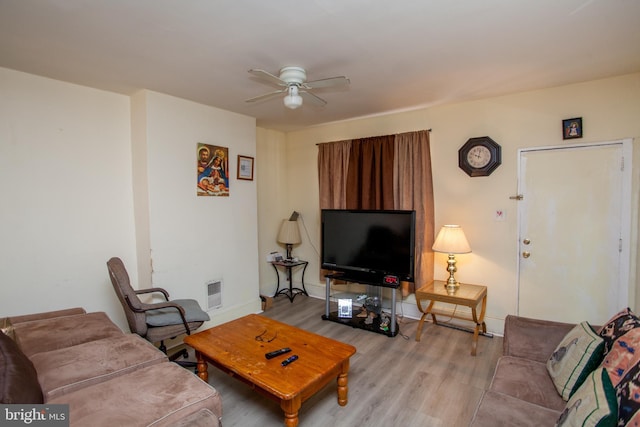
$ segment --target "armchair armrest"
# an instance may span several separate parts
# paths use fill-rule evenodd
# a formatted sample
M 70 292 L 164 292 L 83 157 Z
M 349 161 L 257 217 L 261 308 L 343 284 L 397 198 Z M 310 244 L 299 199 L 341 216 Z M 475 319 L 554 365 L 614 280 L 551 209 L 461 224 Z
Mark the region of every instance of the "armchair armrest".
M 505 320 L 505 327 L 503 345 L 503 354 L 509 356 L 520 357 L 540 362 L 546 362 L 557 346 L 565 336 L 576 324 L 572 324 L 521 317 L 512 315 L 508 315 Z
M 137 308 L 132 305 L 129 298 L 125 297 L 127 303 L 130 309 L 135 312 L 140 313 L 144 313 L 151 310 L 155 310 L 165 308 L 173 308 L 177 309 L 180 316 L 183 324 L 185 328 L 187 335 L 190 335 L 190 328 L 186 319 L 185 315 L 185 311 L 183 307 L 176 303 L 170 301 L 154 303 L 141 303 L 140 308 Z M 159 288 L 150 288 L 153 289 L 161 289 Z
M 139 290 L 134 290 L 134 292 L 138 295 L 146 294 L 151 293 L 162 293 L 164 296 L 166 301 L 169 301 L 169 292 L 162 288 L 154 287 L 155 288 L 151 288 Z

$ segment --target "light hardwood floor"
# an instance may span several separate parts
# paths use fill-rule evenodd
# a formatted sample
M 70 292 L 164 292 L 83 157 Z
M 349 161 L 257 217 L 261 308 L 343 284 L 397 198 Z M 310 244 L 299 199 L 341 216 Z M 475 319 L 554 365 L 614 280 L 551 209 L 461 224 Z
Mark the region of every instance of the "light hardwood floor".
M 300 413 L 300 427 L 388 427 L 392 426 L 453 427 L 468 425 L 484 389 L 488 387 L 496 362 L 502 351 L 502 337 L 479 337 L 477 357 L 470 356 L 472 334 L 466 332 L 425 323 L 421 341 L 415 342 L 417 320 L 405 318 L 399 322 L 400 334 L 393 338 L 323 320 L 324 301 L 299 295 L 291 304 L 287 298 L 279 297 L 263 315 L 303 329 L 353 345 L 357 348 L 357 352 L 351 359 L 349 377 L 349 403 L 344 407 L 338 406 L 334 381 L 303 404 Z M 210 366 L 209 381 L 219 392 L 223 400 L 223 427 L 274 427 L 283 425 L 283 412 L 277 403 L 255 392 L 248 386 Z

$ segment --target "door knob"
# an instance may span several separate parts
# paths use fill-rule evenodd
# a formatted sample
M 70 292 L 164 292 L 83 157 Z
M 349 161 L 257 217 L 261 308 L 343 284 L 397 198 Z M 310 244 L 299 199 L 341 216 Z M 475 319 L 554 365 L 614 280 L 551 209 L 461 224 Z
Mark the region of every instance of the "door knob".
M 523 258 L 529 258 L 531 254 L 530 252 L 524 251 L 522 254 Z
M 526 238 L 523 240 L 523 244 L 525 245 L 529 245 L 531 243 L 530 239 Z

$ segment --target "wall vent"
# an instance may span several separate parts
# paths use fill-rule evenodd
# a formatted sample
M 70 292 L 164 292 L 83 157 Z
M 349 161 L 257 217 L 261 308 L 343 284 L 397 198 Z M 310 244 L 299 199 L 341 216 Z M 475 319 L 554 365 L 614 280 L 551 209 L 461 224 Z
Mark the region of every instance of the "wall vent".
M 219 308 L 222 306 L 222 280 L 214 280 L 206 283 L 207 299 L 207 310 L 211 310 Z

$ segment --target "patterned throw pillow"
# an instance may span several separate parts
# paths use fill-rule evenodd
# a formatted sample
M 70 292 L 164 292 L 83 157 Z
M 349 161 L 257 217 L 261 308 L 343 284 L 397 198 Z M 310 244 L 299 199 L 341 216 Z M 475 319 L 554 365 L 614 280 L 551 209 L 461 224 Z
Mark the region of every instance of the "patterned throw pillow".
M 611 349 L 615 341 L 621 336 L 622 336 L 632 329 L 640 327 L 640 319 L 632 312 L 630 308 L 626 308 L 614 315 L 597 333 L 604 339 L 605 344 L 604 355 L 606 355 Z
M 604 343 L 602 339 L 586 321 L 577 325 L 567 334 L 556 348 L 546 364 L 548 372 L 559 394 L 566 402 L 580 386 L 591 372 L 602 362 Z
M 614 387 L 618 384 L 628 369 L 640 361 L 640 328 L 636 328 L 631 330 L 616 340 L 611 349 L 604 359 L 602 365 L 607 371 Z
M 615 388 L 619 404 L 618 415 L 618 426 L 636 426 L 640 425 L 640 364 L 637 363 L 627 370 L 618 384 Z
M 13 325 L 11 323 L 10 318 L 6 317 L 1 319 L 0 320 L 0 332 L 1 332 L 10 337 L 10 338 L 15 340 L 14 329 Z
M 573 427 L 612 427 L 616 425 L 618 418 L 618 405 L 616 396 L 616 392 L 605 369 L 599 368 L 592 372 L 576 392 L 572 395 L 556 423 L 556 427 L 564 427 L 568 426 Z

